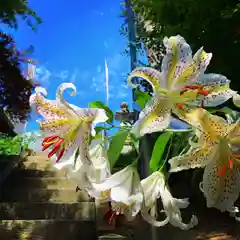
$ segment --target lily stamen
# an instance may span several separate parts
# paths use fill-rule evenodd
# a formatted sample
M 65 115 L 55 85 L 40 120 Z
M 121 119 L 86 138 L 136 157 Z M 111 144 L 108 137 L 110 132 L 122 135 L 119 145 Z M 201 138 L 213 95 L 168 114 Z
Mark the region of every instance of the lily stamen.
M 219 171 L 217 167 L 218 176 L 223 176 L 225 174 L 227 167 L 225 164 Z M 231 159 L 229 159 L 229 168 L 232 169 L 233 167 L 233 160 Z M 234 155 L 233 155 L 234 157 L 236 156 Z
M 62 143 L 63 145 L 64 139 L 57 136 L 49 136 L 51 137 L 46 137 L 42 142 L 42 151 L 44 151 L 48 149 L 49 147 L 53 146 L 54 148 L 49 152 L 48 157 L 49 158 L 50 158 L 55 154 L 58 152 L 57 158 L 56 162 L 59 162 L 63 155 L 65 151 L 65 148 L 61 148 Z
M 43 146 L 47 143 L 50 143 L 51 141 L 56 142 L 52 140 L 54 140 L 58 138 L 58 136 L 48 136 L 50 137 L 46 137 L 42 142 L 42 146 Z
M 231 158 L 229 161 L 229 166 L 231 170 L 233 167 L 233 160 Z
M 217 167 L 217 171 L 219 177 L 220 177 L 224 175 L 226 171 L 226 165 L 224 165 L 219 171 Z
M 183 107 L 183 104 L 179 103 L 178 105 L 177 103 L 177 107 L 180 109 L 184 108 Z

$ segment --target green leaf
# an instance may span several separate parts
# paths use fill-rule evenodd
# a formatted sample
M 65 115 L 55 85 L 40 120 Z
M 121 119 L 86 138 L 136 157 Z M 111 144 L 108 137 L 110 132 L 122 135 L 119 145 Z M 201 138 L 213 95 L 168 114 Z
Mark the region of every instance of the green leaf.
M 227 107 L 222 107 L 224 108 L 211 108 L 207 109 L 211 114 L 212 112 L 212 114 L 217 112 L 221 112 L 225 114 L 232 114 L 233 110 Z
M 99 101 L 96 101 L 88 103 L 89 108 L 100 108 L 105 110 L 106 112 L 106 116 L 107 114 L 108 118 L 107 122 L 110 123 L 112 122 L 114 118 L 114 114 L 107 105 L 106 106 L 103 102 Z
M 100 133 L 102 131 L 107 130 L 107 131 L 111 129 L 112 128 L 108 128 L 103 126 L 97 126 L 95 127 L 96 135 Z
M 147 93 L 140 91 L 136 90 L 135 94 L 136 98 L 136 102 L 139 106 L 142 110 L 143 109 L 148 101 L 151 99 L 150 95 L 147 94 Z
M 156 171 L 162 166 L 163 162 L 163 156 L 165 149 L 167 145 L 167 144 L 173 135 L 173 133 L 171 132 L 165 132 L 160 135 L 155 143 L 152 153 L 152 155 L 149 165 L 150 163 L 150 168 L 152 171 Z
M 111 169 L 114 166 L 120 155 L 126 139 L 129 133 L 129 131 L 120 130 L 120 131 L 116 133 L 117 134 L 113 136 L 108 150 L 108 158 L 110 165 Z
M 139 141 L 138 137 L 137 139 L 135 135 L 131 133 L 130 135 L 133 146 L 134 144 L 135 149 L 137 152 L 138 154 L 139 152 Z

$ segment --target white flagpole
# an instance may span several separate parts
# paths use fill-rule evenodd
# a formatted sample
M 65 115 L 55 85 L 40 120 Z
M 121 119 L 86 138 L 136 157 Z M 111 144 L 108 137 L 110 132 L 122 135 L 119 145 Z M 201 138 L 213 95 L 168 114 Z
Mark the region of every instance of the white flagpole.
M 109 78 L 108 67 L 106 59 L 105 60 L 105 80 L 106 94 L 106 104 L 108 107 L 109 95 Z
M 106 106 L 108 106 L 109 102 L 109 76 L 108 67 L 106 59 L 105 60 L 105 81 L 106 97 Z M 105 129 L 103 134 L 105 135 L 102 137 L 107 138 L 107 132 Z M 107 149 L 108 146 L 107 141 L 105 141 L 105 144 L 104 144 Z M 106 124 L 105 125 L 106 127 Z

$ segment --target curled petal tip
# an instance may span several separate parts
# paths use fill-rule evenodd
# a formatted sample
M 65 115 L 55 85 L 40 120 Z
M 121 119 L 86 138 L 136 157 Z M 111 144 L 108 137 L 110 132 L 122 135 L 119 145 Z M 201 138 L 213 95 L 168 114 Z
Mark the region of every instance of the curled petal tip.
M 35 87 L 35 92 L 38 93 L 40 93 L 44 95 L 45 96 L 49 95 L 48 94 L 46 89 L 42 87 L 38 86 Z

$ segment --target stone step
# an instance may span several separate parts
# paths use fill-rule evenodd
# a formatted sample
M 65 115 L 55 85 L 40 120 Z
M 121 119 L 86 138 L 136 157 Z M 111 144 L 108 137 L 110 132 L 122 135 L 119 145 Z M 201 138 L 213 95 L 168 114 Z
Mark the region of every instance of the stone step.
M 95 224 L 94 222 L 82 222 L 71 220 L 70 221 L 64 220 L 20 220 L 5 220 L 0 222 L 0 239 L 5 240 L 56 240 L 54 239 L 61 240 L 97 240 L 97 234 Z
M 62 220 L 69 220 L 90 221 L 95 221 L 95 203 L 93 202 L 69 203 L 68 204 L 62 203 L 51 203 L 47 202 L 43 203 L 39 203 L 35 202 L 36 203 L 0 203 L 0 218 L 3 220 L 16 220 L 20 219 L 29 220 L 51 219 Z
M 5 202 L 48 202 L 46 201 L 55 202 L 61 202 L 65 203 L 70 202 L 77 202 L 90 201 L 91 199 L 88 195 L 86 191 L 79 191 L 76 193 L 75 189 L 70 190 L 68 189 L 60 189 L 62 188 L 54 189 L 48 189 L 26 188 L 14 188 L 8 189 L 10 188 L 6 187 L 2 190 L 2 193 L 1 200 Z
M 74 181 L 70 180 L 65 177 L 59 178 L 52 177 L 46 178 L 37 178 L 39 177 L 34 178 L 30 178 L 24 177 L 25 178 L 17 177 L 14 176 L 10 178 L 9 177 L 7 181 L 6 179 L 5 185 L 6 187 L 11 188 L 15 188 L 20 187 L 29 188 L 48 189 L 59 189 L 57 188 L 66 189 L 73 189 L 75 190 L 77 185 Z
M 62 171 L 59 171 L 54 169 L 50 170 L 46 170 L 28 169 L 16 169 L 11 173 L 10 177 L 14 176 L 15 177 L 40 177 L 38 178 L 47 177 L 64 177 L 65 175 L 66 174 Z
M 45 171 L 43 170 L 47 170 L 58 171 L 54 168 L 53 167 L 53 163 L 48 160 L 44 160 L 44 161 L 40 158 L 33 161 L 28 161 L 28 160 L 22 163 L 21 167 L 25 169 L 29 169 L 40 170 Z
M 110 234 L 106 234 L 98 237 L 99 240 L 126 240 L 131 239 L 126 237 L 127 236 L 112 233 Z

